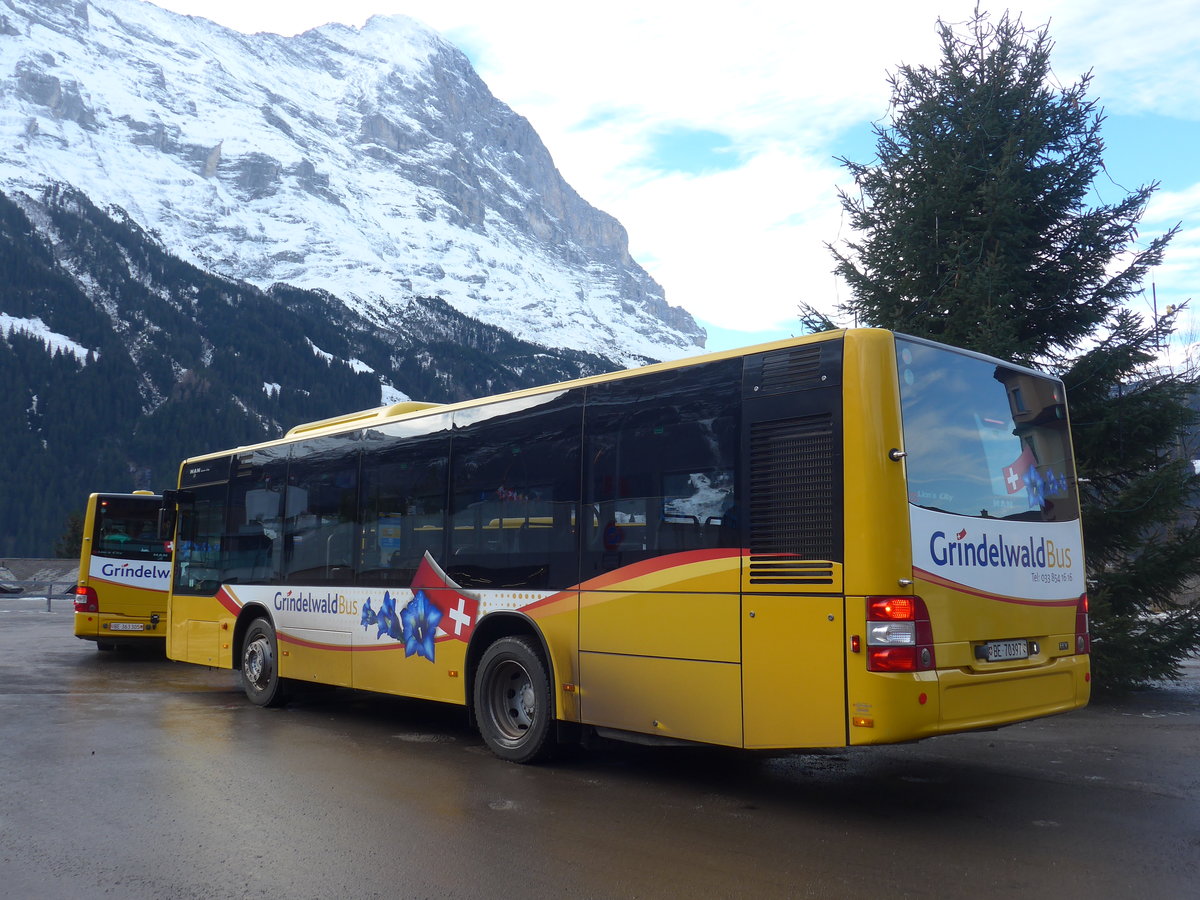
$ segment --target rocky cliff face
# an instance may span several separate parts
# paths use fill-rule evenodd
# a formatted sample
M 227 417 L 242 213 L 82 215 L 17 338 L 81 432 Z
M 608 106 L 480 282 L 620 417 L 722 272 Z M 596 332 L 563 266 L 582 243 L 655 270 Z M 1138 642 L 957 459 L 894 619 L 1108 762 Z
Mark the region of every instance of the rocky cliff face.
M 242 34 L 133 0 L 0 0 L 0 190 L 36 192 L 49 182 L 71 183 L 101 205 L 117 205 L 170 250 L 203 268 L 265 287 L 278 282 L 329 292 L 385 331 L 402 323 L 414 297 L 439 297 L 461 312 L 537 343 L 600 353 L 624 363 L 673 357 L 703 345 L 704 333 L 684 310 L 667 305 L 661 289 L 631 258 L 621 223 L 586 203 L 559 175 L 548 152 L 527 121 L 493 97 L 461 52 L 407 17 L 375 18 L 360 30 L 331 24 L 295 37 Z

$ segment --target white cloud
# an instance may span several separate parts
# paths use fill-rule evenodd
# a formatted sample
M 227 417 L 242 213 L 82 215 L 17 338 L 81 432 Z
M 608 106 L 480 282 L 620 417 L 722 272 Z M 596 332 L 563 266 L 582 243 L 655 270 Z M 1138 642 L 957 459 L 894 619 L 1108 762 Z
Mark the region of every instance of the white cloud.
M 1180 191 L 1159 191 L 1152 197 L 1142 221 L 1143 227 L 1139 241 L 1142 245 L 1178 224 L 1180 229 L 1173 239 L 1164 257 L 1164 263 L 1152 272 L 1147 287 L 1147 302 L 1153 306 L 1155 295 L 1160 312 L 1172 305 L 1180 305 L 1194 297 L 1196 284 L 1200 284 L 1200 182 Z M 1191 303 L 1177 321 L 1177 330 L 1172 342 L 1189 346 L 1200 341 L 1200 310 Z
M 1189 219 L 1193 221 L 1200 220 L 1200 181 L 1181 191 L 1160 190 L 1152 198 L 1146 210 L 1145 221 L 1152 223 L 1172 223 Z

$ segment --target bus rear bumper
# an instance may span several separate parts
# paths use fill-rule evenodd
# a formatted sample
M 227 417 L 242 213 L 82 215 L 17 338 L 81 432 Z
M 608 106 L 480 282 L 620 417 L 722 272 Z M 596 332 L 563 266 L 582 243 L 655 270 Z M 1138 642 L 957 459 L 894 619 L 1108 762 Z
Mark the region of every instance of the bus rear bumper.
M 852 689 L 848 735 L 850 745 L 889 744 L 972 730 L 989 729 L 1085 707 L 1090 697 L 1090 656 L 1065 656 L 1036 665 L 984 671 L 958 668 L 911 674 L 875 674 L 863 679 L 858 690 Z
M 1086 706 L 1090 698 L 1090 656 L 1068 656 L 1060 657 L 1035 667 L 985 672 L 958 669 L 939 672 L 940 713 L 937 733 L 949 733 L 998 726 L 1065 712 Z
M 100 642 L 105 644 L 116 643 L 134 644 L 149 639 L 163 640 L 165 636 L 165 614 L 159 613 L 143 616 L 117 616 L 92 612 L 75 612 L 74 633 L 80 639 Z

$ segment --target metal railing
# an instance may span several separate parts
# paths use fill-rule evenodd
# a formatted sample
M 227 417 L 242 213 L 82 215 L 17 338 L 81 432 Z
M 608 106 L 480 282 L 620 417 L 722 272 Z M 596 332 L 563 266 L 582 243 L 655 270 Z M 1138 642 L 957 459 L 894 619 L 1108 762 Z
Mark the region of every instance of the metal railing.
M 45 596 L 47 612 L 51 611 L 51 600 L 73 599 L 72 591 L 78 582 L 74 579 L 68 581 L 40 579 L 30 580 L 8 580 L 0 581 L 0 598 L 9 597 L 19 599 L 36 599 Z

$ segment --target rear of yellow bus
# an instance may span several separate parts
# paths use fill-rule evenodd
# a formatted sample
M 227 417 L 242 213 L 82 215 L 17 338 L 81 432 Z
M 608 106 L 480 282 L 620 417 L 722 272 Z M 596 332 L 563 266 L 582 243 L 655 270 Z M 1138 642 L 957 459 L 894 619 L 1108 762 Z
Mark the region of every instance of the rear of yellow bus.
M 1064 393 L 1061 383 L 1031 370 L 924 341 L 867 330 L 847 342 L 847 366 L 858 370 L 861 395 L 847 398 L 846 464 L 846 570 L 848 743 L 884 743 L 997 726 L 1085 707 L 1090 695 L 1090 650 L 1079 504 Z M 874 422 L 875 428 L 854 428 L 854 403 L 861 406 L 859 421 Z
M 94 641 L 100 651 L 142 645 L 165 639 L 166 602 L 170 573 L 170 544 L 158 536 L 158 518 L 162 498 L 146 490 L 129 494 L 99 493 L 90 495 L 84 522 L 79 574 L 75 591 L 74 634 L 81 639 Z

